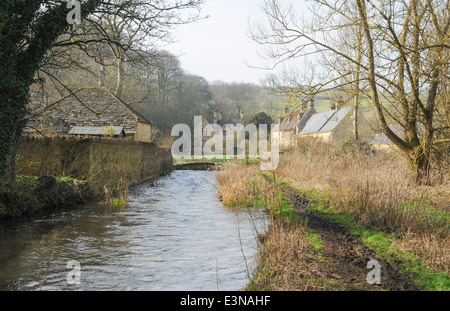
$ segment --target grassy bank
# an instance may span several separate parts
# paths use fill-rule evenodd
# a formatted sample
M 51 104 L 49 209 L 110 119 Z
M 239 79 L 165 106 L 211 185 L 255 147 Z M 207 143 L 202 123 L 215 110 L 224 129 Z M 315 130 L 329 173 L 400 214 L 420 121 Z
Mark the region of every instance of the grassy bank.
M 68 177 L 56 177 L 44 175 L 39 177 L 33 176 L 25 176 L 21 175 L 16 177 L 16 182 L 12 185 L 4 185 L 4 187 L 0 192 L 0 219 L 4 219 L 17 217 L 33 213 L 43 209 L 52 208 L 82 204 L 91 199 L 92 196 L 84 181 L 79 180 Z
M 449 231 L 449 207 L 450 198 L 448 174 L 438 171 L 432 187 L 419 187 L 414 185 L 402 158 L 392 154 L 373 153 L 369 149 L 356 146 L 310 142 L 282 155 L 279 167 L 271 178 L 264 178 L 256 166 L 233 163 L 226 164 L 218 177 L 220 185 L 219 193 L 226 205 L 242 207 L 264 207 L 271 211 L 290 211 L 290 203 L 280 190 L 280 181 L 287 182 L 304 197 L 309 209 L 343 226 L 352 235 L 362 240 L 363 244 L 381 258 L 397 263 L 400 267 L 399 273 L 408 275 L 417 286 L 425 290 L 450 290 L 448 257 L 450 248 Z M 292 290 L 326 290 L 347 289 L 352 286 L 342 281 L 339 276 L 333 277 L 339 269 L 324 256 L 320 236 L 310 229 L 305 219 L 294 217 L 277 217 L 277 213 L 272 213 L 274 221 L 260 248 L 257 272 L 247 289 Z M 267 182 L 276 175 L 277 182 Z
M 328 288 L 328 284 L 333 285 L 331 281 L 321 279 L 317 269 L 318 265 L 324 264 L 320 254 L 322 243 L 320 237 L 316 234 L 298 217 L 293 207 L 280 189 L 279 182 L 272 183 L 267 181 L 274 176 L 260 174 L 258 164 L 247 164 L 240 162 L 229 162 L 218 175 L 219 187 L 218 193 L 225 205 L 230 207 L 244 209 L 265 209 L 271 219 L 271 225 L 268 231 L 264 233 L 259 232 L 259 249 L 257 271 L 245 289 L 250 290 L 323 290 Z
M 435 229 L 429 222 L 427 231 L 420 234 L 408 229 L 405 234 L 398 234 L 391 230 L 384 230 L 379 227 L 367 225 L 352 213 L 337 210 L 330 205 L 330 201 L 327 195 L 319 191 L 301 191 L 310 203 L 312 209 L 321 212 L 328 218 L 344 226 L 352 234 L 362 239 L 365 245 L 385 259 L 395 262 L 399 262 L 402 265 L 400 271 L 409 275 L 416 284 L 425 290 L 440 291 L 446 291 L 450 290 L 450 282 L 448 261 L 449 247 L 448 232 L 442 233 L 444 231 L 448 231 L 448 213 L 446 216 L 438 215 L 430 222 L 435 222 Z M 426 222 L 431 220 L 431 217 L 427 216 L 423 219 L 423 228 L 427 227 Z M 430 232 L 435 231 L 443 234 L 436 235 Z M 406 223 L 402 223 L 401 226 L 406 226 Z M 409 209 L 408 213 L 412 213 Z
M 398 238 L 397 245 L 400 251 L 411 252 L 428 267 L 449 273 L 448 257 L 450 253 L 449 226 L 450 214 L 450 180 L 448 174 L 442 175 L 440 171 L 434 171 L 435 180 L 432 187 L 416 186 L 405 164 L 404 159 L 394 154 L 374 153 L 356 149 L 346 149 L 345 145 L 312 142 L 306 143 L 284 157 L 277 173 L 279 178 L 290 182 L 297 188 L 313 196 L 312 202 L 320 196 L 323 208 L 336 215 L 348 215 L 358 224 L 370 229 L 390 234 Z M 445 172 L 447 168 L 441 166 L 440 170 Z

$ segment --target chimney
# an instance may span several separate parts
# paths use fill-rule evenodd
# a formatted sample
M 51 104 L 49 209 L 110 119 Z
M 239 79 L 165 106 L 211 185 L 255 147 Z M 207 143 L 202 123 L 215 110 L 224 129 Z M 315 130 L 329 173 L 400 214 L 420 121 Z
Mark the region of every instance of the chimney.
M 287 107 L 285 107 L 284 112 L 284 114 L 287 114 L 289 110 L 289 108 Z
M 214 112 L 214 119 L 217 119 L 218 117 L 218 113 L 216 109 Z
M 245 119 L 244 118 L 244 112 L 241 111 L 240 116 L 241 120 Z
M 314 108 L 315 104 L 314 99 L 311 99 L 309 103 L 309 107 L 310 109 Z
M 219 120 L 222 120 L 223 117 L 222 112 L 219 112 Z

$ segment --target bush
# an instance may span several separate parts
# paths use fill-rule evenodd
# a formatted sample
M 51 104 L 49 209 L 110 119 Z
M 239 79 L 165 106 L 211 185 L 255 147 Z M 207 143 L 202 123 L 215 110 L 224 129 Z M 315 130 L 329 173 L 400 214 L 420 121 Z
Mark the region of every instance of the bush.
M 369 143 L 365 142 L 366 141 L 357 140 L 354 138 L 350 138 L 342 144 L 342 150 L 345 152 L 349 152 L 353 153 L 357 152 L 361 152 L 367 155 L 375 153 L 374 152 L 374 151 Z

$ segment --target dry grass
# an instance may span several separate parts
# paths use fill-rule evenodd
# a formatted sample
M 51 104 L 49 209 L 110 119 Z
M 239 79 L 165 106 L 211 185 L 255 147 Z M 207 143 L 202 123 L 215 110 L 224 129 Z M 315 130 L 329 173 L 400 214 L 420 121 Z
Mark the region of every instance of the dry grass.
M 285 222 L 281 223 L 276 222 L 269 230 L 266 234 L 266 241 L 259 250 L 258 263 L 258 274 L 247 287 L 250 289 L 257 288 L 262 290 L 315 291 L 327 290 L 326 282 L 320 272 L 320 259 L 318 253 L 312 250 L 310 241 L 307 236 L 308 233 L 306 225 L 289 224 Z
M 393 241 L 392 246 L 401 251 L 410 253 L 428 267 L 449 273 L 450 240 L 449 236 L 450 190 L 450 179 L 439 172 L 434 187 L 415 186 L 411 173 L 407 170 L 404 159 L 394 154 L 373 153 L 357 149 L 343 149 L 342 144 L 333 144 L 311 141 L 302 144 L 295 149 L 282 155 L 276 174 L 277 179 L 290 182 L 297 188 L 307 191 L 320 191 L 325 194 L 328 209 L 334 212 L 351 214 L 359 223 L 376 230 L 395 234 L 400 239 Z M 272 220 L 272 225 L 265 237 L 265 243 L 261 245 L 258 266 L 259 273 L 252 281 L 248 288 L 275 290 L 327 290 L 327 280 L 317 274 L 322 267 L 317 253 L 311 250 L 305 228 L 295 223 L 290 226 L 287 222 L 277 223 Z M 247 166 L 240 163 L 232 162 L 226 164 L 218 176 L 219 186 L 219 194 L 226 205 L 233 206 L 254 206 L 256 202 L 267 207 L 280 206 L 278 190 L 274 184 L 266 182 L 259 172 L 258 166 Z
M 435 174 L 440 177 L 433 187 L 415 186 L 411 177 L 411 173 L 407 170 L 404 159 L 394 154 L 369 153 L 356 150 L 346 152 L 340 144 L 332 144 L 314 141 L 309 141 L 302 144 L 295 150 L 283 156 L 276 175 L 283 180 L 290 181 L 297 187 L 308 190 L 324 190 L 327 194 L 329 208 L 337 212 L 343 212 L 351 214 L 363 225 L 382 231 L 395 233 L 400 237 L 402 242 L 399 248 L 405 251 L 413 251 L 427 266 L 443 270 L 448 272 L 448 266 L 450 251 L 449 243 L 450 181 L 448 177 L 442 179 L 442 174 Z
M 263 207 L 272 208 L 278 207 L 280 203 L 278 196 L 278 192 L 275 185 L 265 182 L 258 170 L 260 165 L 254 164 L 246 165 L 240 162 L 227 162 L 218 175 L 218 181 L 220 186 L 218 192 L 221 199 L 225 205 L 236 207 L 253 207 L 256 205 L 263 205 Z
M 127 204 L 128 186 L 123 180 L 124 179 L 120 179 L 117 184 L 117 186 L 115 190 L 111 190 L 111 188 L 105 185 L 104 184 L 105 202 L 106 206 L 114 208 L 121 208 L 126 206 Z
M 293 290 L 310 291 L 326 290 L 326 282 L 320 272 L 320 261 L 319 254 L 312 249 L 306 225 L 298 222 L 286 221 L 286 218 L 275 217 L 273 212 L 282 207 L 282 199 L 276 185 L 266 181 L 259 171 L 259 165 L 246 165 L 240 162 L 227 162 L 218 175 L 219 188 L 218 193 L 225 205 L 240 208 L 263 207 L 271 214 L 271 224 L 267 232 L 261 235 L 257 232 L 260 238 L 259 253 L 257 259 L 258 273 L 247 286 L 247 290 Z

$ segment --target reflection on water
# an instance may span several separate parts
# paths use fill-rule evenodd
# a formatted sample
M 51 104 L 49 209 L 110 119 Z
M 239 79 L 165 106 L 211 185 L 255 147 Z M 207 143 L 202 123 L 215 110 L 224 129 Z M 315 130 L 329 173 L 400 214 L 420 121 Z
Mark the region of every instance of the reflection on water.
M 147 183 L 131 188 L 129 192 L 129 206 L 121 210 L 110 210 L 103 206 L 87 206 L 43 213 L 24 220 L 0 222 L 0 290 L 218 290 L 240 290 L 248 281 L 248 274 L 253 270 L 256 251 L 256 232 L 261 233 L 266 224 L 262 214 L 238 212 L 225 208 L 217 198 L 215 172 L 201 171 L 175 171 L 170 175 L 162 178 L 153 183 Z M 72 270 L 66 266 L 71 259 L 80 262 L 81 283 L 69 285 L 67 281 L 67 274 Z

